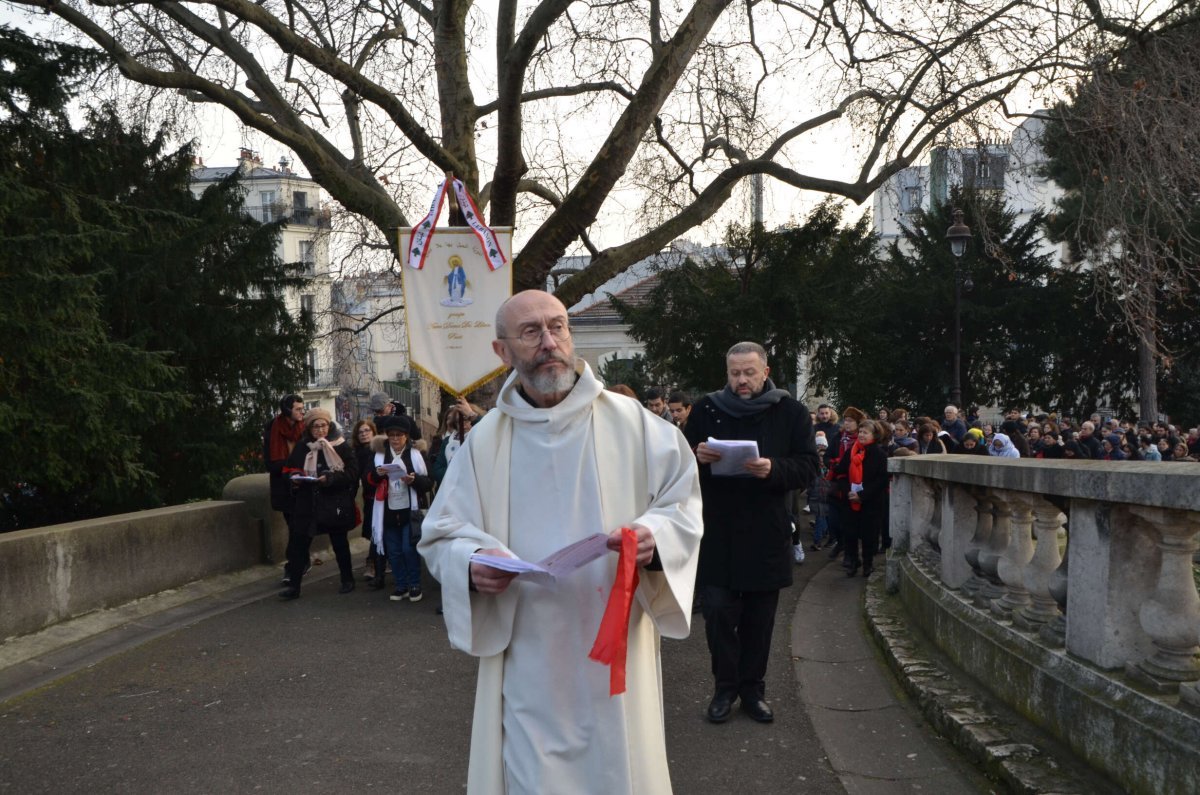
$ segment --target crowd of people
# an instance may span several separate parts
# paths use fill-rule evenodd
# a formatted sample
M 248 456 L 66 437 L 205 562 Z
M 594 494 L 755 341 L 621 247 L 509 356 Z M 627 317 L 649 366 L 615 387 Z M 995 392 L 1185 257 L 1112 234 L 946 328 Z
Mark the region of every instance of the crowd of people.
M 378 392 L 370 398 L 371 415 L 352 424 L 349 434 L 322 408 L 305 409 L 301 396 L 290 393 L 279 402 L 279 413 L 264 428 L 263 445 L 269 476 L 272 509 L 282 513 L 289 530 L 281 600 L 298 599 L 303 578 L 312 567 L 311 545 L 316 536 L 327 535 L 339 568 L 341 594 L 351 593 L 356 587 L 347 534 L 357 525 L 369 543 L 365 566 L 365 582 L 372 591 L 385 588 L 389 571 L 393 581 L 392 601 L 421 601 L 421 560 L 417 551 L 423 515 L 450 462 L 482 410 L 461 398 L 445 412 L 439 432 L 431 445 L 422 439 L 418 424 L 408 415 L 403 405 Z
M 926 416 L 911 418 L 907 409 L 879 409 L 874 420 L 853 405 L 838 413 L 831 405 L 821 404 L 813 415 L 815 442 L 821 456 L 820 470 L 808 487 L 806 508 L 811 522 L 813 539 L 810 552 L 832 547 L 830 557 L 841 557 L 850 577 L 861 565 L 864 576 L 871 572 L 873 555 L 891 546 L 888 534 L 886 458 L 897 456 L 948 454 L 1019 458 L 1064 459 L 1116 461 L 1163 461 L 1192 462 L 1200 460 L 1200 430 L 1191 427 L 1186 433 L 1163 421 L 1145 424 L 1094 415 L 1078 423 L 1068 418 L 1009 409 L 998 422 L 983 422 L 974 407 L 963 417 L 956 405 L 945 406 L 941 420 Z M 798 548 L 797 561 L 804 559 Z
M 702 611 L 715 688 L 705 718 L 723 724 L 736 702 L 757 723 L 773 722 L 765 680 L 779 595 L 807 550 L 841 558 L 847 577 L 870 576 L 889 540 L 887 458 L 934 454 L 1120 461 L 1193 461 L 1200 457 L 1200 431 L 1093 416 L 1077 424 L 1069 418 L 1010 411 L 995 423 L 948 405 L 938 419 L 901 409 L 807 408 L 771 382 L 766 350 L 755 342 L 738 343 L 726 353 L 727 384 L 693 402 L 687 393 L 651 390 L 640 396 L 626 385 L 604 386 L 574 353 L 565 306 L 546 294 L 531 290 L 509 299 L 497 316 L 494 351 L 512 370 L 486 423 L 483 410 L 459 396 L 428 443 L 411 417 L 381 394 L 371 397 L 372 415 L 355 422 L 346 437 L 328 413 L 287 395 L 263 433 L 273 504 L 287 519 L 289 536 L 283 600 L 298 598 L 315 536 L 328 534 L 341 576 L 340 594 L 355 590 L 347 534 L 359 523 L 370 542 L 365 575 L 369 589 L 386 588 L 390 568 L 393 601 L 420 602 L 422 565 L 440 582 L 447 631 L 453 646 L 480 658 L 467 792 L 541 792 L 551 783 L 574 782 L 562 791 L 669 791 L 662 721 L 659 637 L 685 637 L 695 612 Z M 524 582 L 501 558 L 541 560 L 570 544 L 586 544 L 598 538 L 611 553 L 603 566 L 584 567 L 548 591 Z M 811 523 L 811 543 L 801 541 L 805 516 Z
M 362 502 L 351 511 L 370 545 L 365 564 L 365 581 L 372 590 L 384 589 L 388 572 L 393 573 L 393 601 L 420 601 L 420 518 L 446 474 L 449 464 L 484 411 L 461 396 L 444 412 L 438 432 L 431 444 L 421 439 L 420 430 L 401 404 L 378 392 L 370 400 L 371 417 L 356 421 L 346 440 L 339 424 L 320 408 L 306 412 L 297 394 L 281 400 L 280 413 L 264 430 L 264 453 L 270 465 L 272 507 L 283 512 L 290 531 L 282 599 L 298 598 L 302 577 L 311 567 L 309 553 L 313 536 L 328 534 L 339 567 L 342 594 L 354 589 L 345 530 L 350 484 L 361 483 Z M 879 408 L 872 419 L 853 405 L 840 412 L 823 403 L 810 415 L 819 470 L 798 494 L 804 509 L 790 513 L 793 530 L 793 560 L 802 564 L 806 552 L 832 547 L 831 557 L 841 556 L 849 576 L 872 573 L 876 554 L 888 547 L 886 458 L 894 456 L 950 454 L 1077 460 L 1192 462 L 1200 460 L 1200 428 L 1182 430 L 1166 422 L 1141 423 L 1093 414 L 1085 420 L 1011 409 L 993 421 L 983 421 L 973 406 L 963 414 L 955 405 L 946 406 L 939 420 L 929 416 L 910 417 L 908 410 Z M 693 402 L 687 392 L 648 389 L 640 396 L 625 384 L 606 386 L 606 390 L 639 400 L 647 411 L 671 423 L 686 435 Z M 813 540 L 807 546 L 801 539 L 801 512 L 807 515 Z

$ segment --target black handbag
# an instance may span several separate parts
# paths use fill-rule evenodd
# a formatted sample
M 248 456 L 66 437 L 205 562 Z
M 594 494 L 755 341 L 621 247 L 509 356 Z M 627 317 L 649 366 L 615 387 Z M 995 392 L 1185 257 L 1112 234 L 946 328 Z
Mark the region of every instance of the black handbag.
M 322 494 L 315 497 L 316 504 L 314 514 L 315 524 L 319 532 L 345 532 L 350 530 L 358 523 L 358 519 L 353 500 L 353 494 L 338 493 L 336 494 Z

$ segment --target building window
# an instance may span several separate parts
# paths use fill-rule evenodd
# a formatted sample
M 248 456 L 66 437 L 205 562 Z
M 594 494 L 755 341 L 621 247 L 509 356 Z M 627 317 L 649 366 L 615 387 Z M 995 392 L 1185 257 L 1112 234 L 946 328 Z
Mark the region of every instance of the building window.
M 922 199 L 920 186 L 905 186 L 901 196 L 901 212 L 906 214 L 915 212 L 920 208 Z
M 311 349 L 307 352 L 306 361 L 310 386 L 318 384 L 319 372 L 317 366 L 317 354 L 315 349 Z
M 296 209 L 305 209 L 308 207 L 307 198 L 307 193 L 298 191 L 293 193 L 293 204 Z
M 976 176 L 977 180 L 986 180 L 990 178 L 990 164 L 987 159 L 981 158 L 976 165 Z
M 314 313 L 314 299 L 313 295 L 305 294 L 300 296 L 301 302 L 301 314 L 310 321 L 312 321 Z
M 274 220 L 275 191 L 261 191 L 260 196 L 261 216 L 260 220 L 264 223 L 268 223 Z
M 308 277 L 316 276 L 315 267 L 314 245 L 312 240 L 301 240 L 299 243 L 299 258 L 304 266 L 304 275 Z

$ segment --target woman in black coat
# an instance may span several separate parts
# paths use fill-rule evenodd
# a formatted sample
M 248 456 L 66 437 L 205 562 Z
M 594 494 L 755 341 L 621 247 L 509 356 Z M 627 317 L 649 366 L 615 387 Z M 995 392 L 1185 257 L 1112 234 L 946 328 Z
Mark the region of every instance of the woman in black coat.
M 355 454 L 357 469 L 362 486 L 361 495 L 362 537 L 369 540 L 373 538 L 371 525 L 372 515 L 373 491 L 366 482 L 367 474 L 373 469 L 371 443 L 379 432 L 371 420 L 362 419 L 355 424 L 350 435 L 351 446 Z M 376 548 L 371 543 L 367 554 L 365 570 L 368 584 L 374 579 Z
M 329 413 L 322 409 L 312 409 L 305 415 L 303 435 L 290 454 L 283 470 L 291 479 L 294 500 L 292 515 L 294 532 L 290 533 L 287 555 L 287 572 L 290 584 L 279 596 L 286 601 L 300 596 L 301 579 L 308 563 L 313 536 L 327 533 L 338 564 L 341 581 L 340 593 L 349 593 L 355 589 L 347 534 L 358 522 L 354 500 L 358 487 L 358 468 L 355 454 L 337 430 Z
M 859 426 L 857 439 L 848 454 L 842 456 L 834 470 L 838 477 L 833 481 L 845 494 L 850 506 L 846 530 L 843 537 L 847 559 L 848 577 L 853 577 L 861 564 L 863 577 L 869 576 L 873 570 L 873 559 L 877 551 L 882 524 L 885 516 L 888 490 L 887 455 L 879 441 L 883 435 L 875 422 L 865 419 Z

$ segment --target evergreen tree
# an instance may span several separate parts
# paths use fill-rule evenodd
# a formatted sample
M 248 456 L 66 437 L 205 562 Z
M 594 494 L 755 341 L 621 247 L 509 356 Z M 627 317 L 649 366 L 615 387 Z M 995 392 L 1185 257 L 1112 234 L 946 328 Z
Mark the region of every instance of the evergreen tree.
M 106 315 L 113 337 L 145 349 L 167 351 L 167 361 L 180 367 L 180 385 L 188 396 L 187 409 L 161 421 L 147 423 L 143 435 L 146 464 L 157 474 L 156 500 L 168 504 L 218 494 L 244 452 L 260 450 L 261 425 L 280 395 L 295 391 L 305 382 L 305 357 L 314 334 L 310 317 L 289 315 L 282 297 L 287 289 L 303 286 L 302 263 L 283 264 L 276 255 L 280 223 L 262 225 L 241 212 L 243 194 L 236 172 L 197 198 L 187 189 L 192 159 L 188 148 L 166 155 L 157 139 L 139 148 L 136 135 L 124 142 L 118 120 L 105 115 L 92 122 L 103 155 L 119 171 L 139 175 L 121 187 L 139 207 L 156 208 L 143 231 L 105 258 L 102 283 Z
M 601 380 L 608 386 L 623 384 L 633 390 L 640 399 L 651 388 L 661 381 L 650 369 L 648 360 L 642 354 L 636 354 L 630 359 L 612 359 L 600 368 L 598 374 Z
M 168 153 L 163 138 L 125 129 L 109 109 L 95 111 L 80 131 L 70 125 L 66 109 L 77 84 L 97 63 L 96 55 L 83 49 L 41 43 L 10 29 L 0 27 L 0 135 L 7 144 L 0 151 L 0 446 L 7 453 L 0 471 L 0 529 L 29 526 L 214 495 L 247 448 L 256 449 L 258 428 L 277 396 L 298 384 L 312 330 L 283 310 L 282 289 L 302 283 L 295 268 L 284 268 L 273 255 L 279 229 L 253 223 L 240 214 L 237 182 L 229 181 L 195 199 L 188 190 L 189 149 Z
M 757 340 L 767 349 L 774 382 L 779 386 L 793 386 L 797 380 L 797 359 L 820 333 L 837 319 L 836 294 L 846 282 L 869 274 L 875 260 L 873 236 L 865 219 L 850 227 L 842 226 L 842 207 L 830 200 L 816 208 L 801 226 L 770 232 L 757 228 L 730 227 L 727 234 L 725 255 L 703 263 L 690 259 L 678 268 L 663 270 L 644 307 L 632 307 L 614 299 L 614 305 L 630 328 L 629 335 L 645 344 L 647 358 L 680 385 L 698 394 L 720 388 L 726 381 L 724 354 L 737 341 Z
M 964 404 L 1025 405 L 1078 409 L 1121 394 L 1128 380 L 1122 380 L 1131 351 L 1111 343 L 1112 317 L 1102 310 L 1085 279 L 1052 268 L 1049 256 L 1036 254 L 1039 216 L 1021 224 L 995 197 L 954 192 L 949 203 L 915 215 L 902 247 L 894 243 L 876 270 L 860 281 L 847 283 L 833 298 L 838 317 L 819 340 L 813 355 L 814 380 L 842 404 L 902 406 L 913 412 L 938 416 L 949 399 L 952 376 L 956 263 L 945 238 L 955 205 L 963 209 L 974 238 L 958 267 L 959 278 L 972 284 L 961 295 L 961 381 Z
M 0 469 L 0 530 L 92 514 L 132 491 L 148 490 L 155 474 L 142 463 L 140 431 L 144 423 L 166 417 L 182 395 L 175 391 L 180 372 L 166 363 L 166 357 L 110 338 L 105 321 L 101 277 L 92 263 L 121 242 L 138 215 L 116 202 L 79 190 L 74 152 L 86 153 L 88 139 L 70 129 L 65 108 L 73 85 L 97 63 L 94 53 L 63 45 L 43 45 L 14 30 L 0 27 L 0 102 L 5 110 L 0 132 L 0 260 L 0 449 L 6 450 Z

